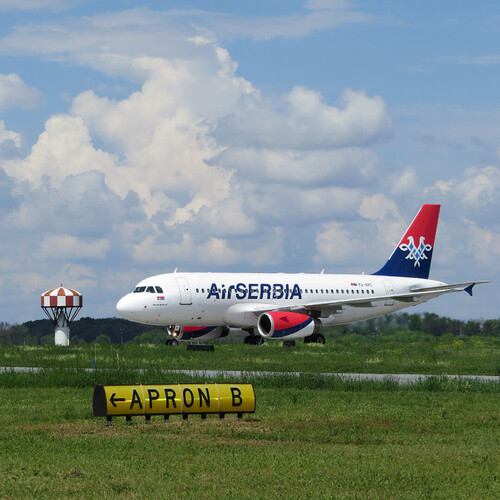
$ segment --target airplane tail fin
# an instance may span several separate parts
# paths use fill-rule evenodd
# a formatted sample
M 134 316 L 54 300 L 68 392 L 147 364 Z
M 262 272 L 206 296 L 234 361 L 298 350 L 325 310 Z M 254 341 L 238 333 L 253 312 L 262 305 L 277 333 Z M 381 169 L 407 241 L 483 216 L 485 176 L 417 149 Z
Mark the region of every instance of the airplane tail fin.
M 435 237 L 440 209 L 440 205 L 428 204 L 424 204 L 384 266 L 373 275 L 408 277 L 417 278 L 428 279 L 434 244 Z

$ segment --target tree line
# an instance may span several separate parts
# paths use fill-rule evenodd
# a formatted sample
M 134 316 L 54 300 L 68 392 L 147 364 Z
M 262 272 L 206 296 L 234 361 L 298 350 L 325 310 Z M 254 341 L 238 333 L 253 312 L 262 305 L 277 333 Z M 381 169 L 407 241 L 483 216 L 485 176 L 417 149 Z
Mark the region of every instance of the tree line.
M 379 317 L 365 321 L 344 325 L 340 325 L 327 330 L 334 333 L 335 337 L 340 337 L 354 334 L 367 336 L 380 335 L 397 335 L 402 338 L 409 333 L 417 333 L 438 338 L 443 336 L 462 337 L 481 336 L 500 337 L 500 319 L 488 320 L 475 320 L 463 321 L 440 316 L 434 313 L 411 314 L 403 312 Z M 165 328 L 154 328 L 125 320 L 117 318 L 94 319 L 89 317 L 84 317 L 73 322 L 70 329 L 70 344 L 74 345 L 92 343 L 112 343 L 116 344 L 135 343 L 149 343 L 153 344 L 164 343 L 168 336 Z M 13 325 L 6 323 L 0 323 L 0 345 L 54 345 L 54 327 L 49 319 L 24 322 L 26 323 Z M 236 336 L 233 341 L 240 341 L 242 336 Z M 233 337 L 229 336 L 225 341 L 231 341 Z

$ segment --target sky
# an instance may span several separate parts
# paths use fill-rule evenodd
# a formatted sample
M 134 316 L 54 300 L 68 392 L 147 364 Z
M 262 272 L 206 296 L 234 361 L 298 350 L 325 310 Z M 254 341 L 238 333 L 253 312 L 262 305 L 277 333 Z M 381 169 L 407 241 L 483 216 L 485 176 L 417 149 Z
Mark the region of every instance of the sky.
M 500 92 L 500 11 L 496 2 L 300 0 L 232 1 L 0 0 L 0 322 L 16 323 L 43 318 L 39 294 L 62 284 L 84 294 L 82 316 L 116 317 L 115 302 L 146 276 L 178 271 L 372 273 L 382 267 L 423 202 L 442 205 L 430 277 L 450 283 L 489 279 L 492 283 L 475 288 L 473 297 L 453 293 L 407 311 L 430 312 L 461 319 L 500 318 Z

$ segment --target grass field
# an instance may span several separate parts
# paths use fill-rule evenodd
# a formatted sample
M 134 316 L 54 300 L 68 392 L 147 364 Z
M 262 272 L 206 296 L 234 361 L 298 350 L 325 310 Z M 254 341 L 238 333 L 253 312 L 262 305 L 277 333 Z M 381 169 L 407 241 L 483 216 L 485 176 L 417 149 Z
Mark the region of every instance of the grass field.
M 413 386 L 398 387 L 394 382 L 344 382 L 334 377 L 325 378 L 312 374 L 298 378 L 283 376 L 253 379 L 258 407 L 255 414 L 245 415 L 241 421 L 229 415 L 224 422 L 210 415 L 205 422 L 193 415 L 187 423 L 174 416 L 167 425 L 161 417 L 153 417 L 151 425 L 146 425 L 143 418 L 135 417 L 132 426 L 125 425 L 125 418 L 115 418 L 111 427 L 106 426 L 105 419 L 92 417 L 92 395 L 94 384 L 200 382 L 185 376 L 164 375 L 161 368 L 234 369 L 233 363 L 241 363 L 240 369 L 291 370 L 318 372 L 347 371 L 379 371 L 365 361 L 373 356 L 384 356 L 381 364 L 403 373 L 409 365 L 429 370 L 436 364 L 448 373 L 457 373 L 477 360 L 480 367 L 476 373 L 495 374 L 495 345 L 456 347 L 440 350 L 433 345 L 438 363 L 428 354 L 421 364 L 411 361 L 411 353 L 425 354 L 424 346 L 392 346 L 388 349 L 401 349 L 399 364 L 383 351 L 365 352 L 363 346 L 350 347 L 354 353 L 346 356 L 350 364 L 338 359 L 344 351 L 334 346 L 299 346 L 294 350 L 275 346 L 239 346 L 217 346 L 215 353 L 186 352 L 185 348 L 144 347 L 59 349 L 53 348 L 0 348 L 1 364 L 60 367 L 36 373 L 0 373 L 0 498 L 278 498 L 500 498 L 500 383 L 483 383 L 437 377 Z M 97 371 L 85 372 L 74 368 L 86 367 L 97 352 Z M 145 368 L 143 373 L 131 368 Z
M 356 341 L 336 340 L 324 345 L 298 343 L 294 348 L 284 348 L 281 342 L 268 342 L 261 346 L 237 344 L 217 344 L 213 353 L 187 351 L 185 345 L 175 347 L 139 345 L 91 345 L 72 347 L 55 347 L 1 346 L 0 351 L 0 366 L 21 366 L 90 368 L 94 358 L 97 368 L 129 368 L 251 370 L 288 372 L 293 371 L 323 373 L 353 372 L 358 373 L 395 373 L 500 375 L 500 339 L 486 338 L 452 339 L 445 341 L 387 342 L 361 337 Z

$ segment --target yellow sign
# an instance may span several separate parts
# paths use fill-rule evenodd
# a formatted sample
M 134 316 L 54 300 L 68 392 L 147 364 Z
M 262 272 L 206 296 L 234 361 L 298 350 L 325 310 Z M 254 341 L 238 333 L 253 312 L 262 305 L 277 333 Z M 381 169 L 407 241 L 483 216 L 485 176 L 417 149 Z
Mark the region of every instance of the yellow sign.
M 149 416 L 153 415 L 192 414 L 200 414 L 251 413 L 255 412 L 255 393 L 252 384 L 228 384 L 208 383 L 204 384 L 139 385 L 121 385 L 111 386 L 97 385 L 94 390 L 93 401 L 93 408 L 94 416 L 104 416 L 108 417 L 140 415 Z

